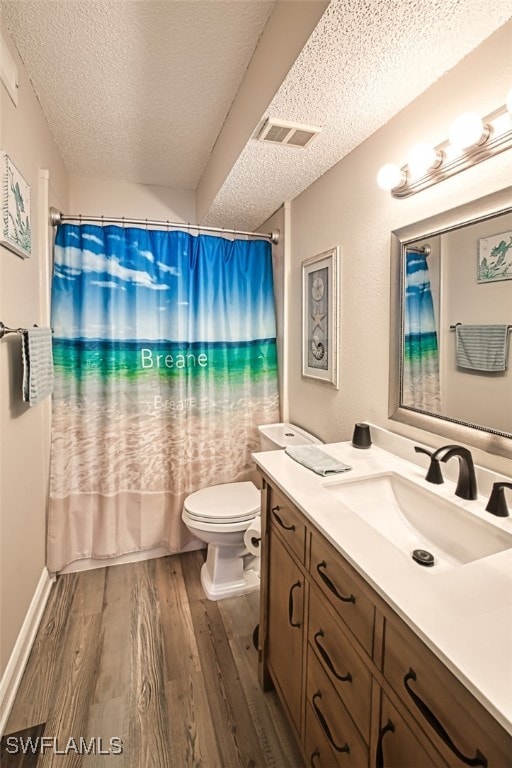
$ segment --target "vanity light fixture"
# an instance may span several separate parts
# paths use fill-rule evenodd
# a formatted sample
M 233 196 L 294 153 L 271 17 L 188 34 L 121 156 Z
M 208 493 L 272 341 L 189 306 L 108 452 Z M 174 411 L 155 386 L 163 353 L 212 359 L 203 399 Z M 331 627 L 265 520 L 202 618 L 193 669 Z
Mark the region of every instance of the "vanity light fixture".
M 389 162 L 381 168 L 377 176 L 377 182 L 380 188 L 390 191 L 395 198 L 405 198 L 431 186 L 505 150 L 512 148 L 512 88 L 507 96 L 506 104 L 487 116 L 483 120 L 475 113 L 465 113 L 455 120 L 450 130 L 448 140 L 434 147 L 425 142 L 418 143 L 410 150 L 406 165 L 402 167 Z

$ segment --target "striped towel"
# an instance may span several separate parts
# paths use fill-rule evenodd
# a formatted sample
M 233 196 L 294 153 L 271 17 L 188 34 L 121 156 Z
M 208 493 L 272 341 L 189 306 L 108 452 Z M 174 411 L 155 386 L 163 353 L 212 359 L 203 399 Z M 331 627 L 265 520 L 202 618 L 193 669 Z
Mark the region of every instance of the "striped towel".
M 488 325 L 461 325 L 456 325 L 456 362 L 457 366 L 474 370 L 492 372 L 505 371 L 507 367 L 507 352 L 508 326 L 504 324 Z
M 52 332 L 50 328 L 33 327 L 22 334 L 23 387 L 23 401 L 35 406 L 53 392 L 54 377 L 52 351 Z
M 303 446 L 287 446 L 284 452 L 297 462 L 318 474 L 325 476 L 345 472 L 352 469 L 352 467 L 341 462 L 315 446 L 311 445 Z

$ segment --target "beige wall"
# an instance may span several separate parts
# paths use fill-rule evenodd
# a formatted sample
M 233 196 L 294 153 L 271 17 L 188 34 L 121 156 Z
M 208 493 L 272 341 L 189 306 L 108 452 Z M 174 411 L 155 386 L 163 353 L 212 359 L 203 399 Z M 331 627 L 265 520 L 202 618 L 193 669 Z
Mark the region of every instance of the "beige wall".
M 0 663 L 0 675 L 3 673 L 45 565 L 45 512 L 48 483 L 48 463 L 50 424 L 50 399 L 30 409 L 21 402 L 20 337 L 11 334 L 0 341 Z M 48 169 L 50 179 L 49 203 L 67 209 L 68 201 L 68 175 L 14 47 L 11 43 L 6 28 L 2 25 L 2 34 L 17 64 L 20 77 L 19 100 L 16 109 L 4 87 L 0 84 L 0 148 L 7 152 L 31 187 L 32 226 L 33 232 L 32 258 L 23 260 L 0 245 L 0 320 L 9 326 L 48 325 L 48 301 L 46 293 L 49 272 L 46 222 L 42 219 L 46 213 L 39 210 L 44 188 L 40 181 L 40 169 Z
M 443 444 L 447 440 L 388 419 L 390 240 L 390 231 L 509 186 L 512 175 L 512 154 L 510 150 L 407 199 L 397 200 L 376 186 L 376 173 L 385 162 L 405 163 L 409 147 L 422 139 L 441 144 L 447 137 L 450 124 L 457 115 L 472 108 L 484 116 L 503 104 L 512 82 L 511 23 L 502 28 L 404 110 L 292 202 L 291 225 L 291 244 L 292 260 L 289 284 L 289 387 L 290 419 L 327 441 L 350 439 L 355 421 L 368 420 L 417 440 L 434 445 Z M 340 389 L 336 391 L 322 384 L 301 379 L 301 261 L 339 244 L 341 257 L 340 323 Z M 511 466 L 505 459 L 475 452 L 476 460 L 505 473 Z
M 512 213 L 495 220 L 481 222 L 442 236 L 441 259 L 443 266 L 443 312 L 446 319 L 440 346 L 443 352 L 444 386 L 443 410 L 455 418 L 491 427 L 498 430 L 512 432 L 512 354 L 509 349 L 509 367 L 504 373 L 484 373 L 456 367 L 456 356 L 455 333 L 448 330 L 449 326 L 459 322 L 466 324 L 512 324 L 512 279 L 481 284 L 477 283 L 477 240 L 495 233 L 512 231 Z
M 279 231 L 279 243 L 272 245 L 272 252 L 275 302 L 276 308 L 276 322 L 279 386 L 281 418 L 286 419 L 287 408 L 286 375 L 287 369 L 285 363 L 287 352 L 286 344 L 287 336 L 285 325 L 285 284 L 287 263 L 286 244 L 286 224 L 287 214 L 285 208 L 288 206 L 283 206 L 257 230 L 266 233 Z
M 70 201 L 67 213 L 94 216 L 98 215 L 133 218 L 144 218 L 192 223 L 196 223 L 195 192 L 186 190 L 174 190 L 167 187 L 91 179 L 72 175 L 70 179 Z

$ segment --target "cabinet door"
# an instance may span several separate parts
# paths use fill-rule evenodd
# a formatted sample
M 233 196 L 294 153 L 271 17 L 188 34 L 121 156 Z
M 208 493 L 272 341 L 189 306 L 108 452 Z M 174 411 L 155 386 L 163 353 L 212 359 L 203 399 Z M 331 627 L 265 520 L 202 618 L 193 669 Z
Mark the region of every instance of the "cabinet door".
M 283 701 L 299 734 L 300 725 L 302 690 L 302 665 L 304 602 L 304 576 L 273 530 L 271 528 L 270 543 L 268 606 L 268 664 Z
M 376 758 L 375 762 L 376 768 L 439 768 L 446 765 L 439 756 L 430 755 L 418 740 L 396 709 L 383 693 L 382 697 L 381 716 L 380 720 L 381 724 L 377 746 Z

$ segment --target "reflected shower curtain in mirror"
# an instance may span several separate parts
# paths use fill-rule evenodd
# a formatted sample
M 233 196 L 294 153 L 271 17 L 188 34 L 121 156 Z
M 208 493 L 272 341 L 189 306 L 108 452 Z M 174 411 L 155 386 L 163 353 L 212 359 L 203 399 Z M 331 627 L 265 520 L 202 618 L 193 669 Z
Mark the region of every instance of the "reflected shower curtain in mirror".
M 275 317 L 270 243 L 260 240 L 229 240 L 212 236 L 129 227 L 63 224 L 57 229 L 52 304 L 55 376 L 52 422 L 51 484 L 48 533 L 48 568 L 56 572 L 73 561 L 86 558 L 111 558 L 123 554 L 161 548 L 173 553 L 198 546 L 181 521 L 182 502 L 189 493 L 208 485 L 252 478 L 254 469 L 250 454 L 259 448 L 257 425 L 279 420 Z
M 402 405 L 417 409 L 438 414 L 440 408 L 440 396 L 438 338 L 426 254 L 412 250 L 406 251 L 405 270 L 404 337 L 402 384 Z

